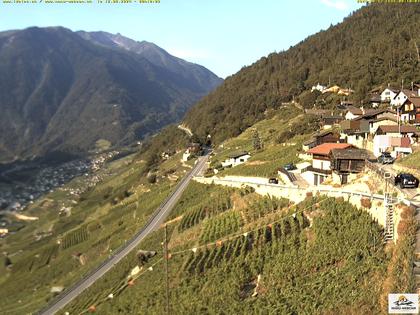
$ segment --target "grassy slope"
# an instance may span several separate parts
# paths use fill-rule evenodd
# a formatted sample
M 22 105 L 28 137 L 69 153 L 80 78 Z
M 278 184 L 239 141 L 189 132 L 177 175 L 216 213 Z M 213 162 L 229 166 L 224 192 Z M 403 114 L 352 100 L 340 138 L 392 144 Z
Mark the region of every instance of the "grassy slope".
M 415 169 L 418 171 L 420 171 L 420 150 L 415 152 L 414 152 L 406 157 L 404 157 L 400 162 L 399 160 L 399 164 L 406 167 Z
M 0 241 L 1 250 L 8 253 L 13 264 L 10 270 L 1 265 L 0 270 L 0 295 L 2 299 L 1 308 L 3 314 L 20 314 L 34 311 L 42 306 L 54 296 L 49 292 L 52 286 L 69 286 L 105 259 L 111 250 L 115 249 L 132 236 L 146 221 L 150 215 L 168 194 L 175 183 L 163 176 L 168 168 L 176 168 L 175 176 L 182 177 L 187 168 L 180 166 L 178 154 L 162 164 L 162 168 L 158 172 L 158 184 L 152 185 L 141 174 L 145 163 L 130 156 L 113 162 L 97 175 L 104 178 L 96 187 L 87 191 L 78 199 L 67 192 L 59 189 L 34 203 L 24 214 L 40 217 L 38 221 L 26 224 L 19 232 Z M 75 188 L 85 185 L 85 178 L 77 178 L 64 187 Z M 62 206 L 72 207 L 70 217 L 58 215 Z M 45 235 L 40 240 L 36 240 L 35 235 Z M 76 257 L 82 255 L 83 263 Z
M 281 109 L 270 113 L 273 117 L 265 119 L 257 123 L 237 137 L 225 141 L 222 146 L 215 150 L 215 156 L 212 160 L 212 165 L 215 165 L 224 160 L 231 154 L 240 151 L 246 151 L 250 152 L 252 156 L 248 162 L 231 169 L 226 169 L 217 175 L 228 175 L 261 176 L 268 177 L 278 175 L 276 170 L 288 163 L 296 163 L 300 161 L 297 155 L 302 149 L 302 143 L 309 138 L 311 133 L 306 133 L 302 135 L 298 135 L 290 139 L 288 143 L 277 144 L 277 138 L 284 132 L 290 129 L 292 125 L 299 124 L 302 120 L 304 114 L 299 110 L 293 106 L 285 106 Z M 252 132 L 256 129 L 264 144 L 263 150 L 257 152 L 253 149 Z
M 381 242 L 373 242 L 382 238 L 380 227 L 372 221 L 368 214 L 355 208 L 342 200 L 329 199 L 312 208 L 306 207 L 320 200 L 311 199 L 297 206 L 298 212 L 305 208 L 307 213 L 315 217 L 312 227 L 308 227 L 308 220 L 298 216 L 298 220 L 293 220 L 288 216 L 278 225 L 272 225 L 273 233 L 265 227 L 267 223 L 285 218 L 288 210 L 270 211 L 272 203 L 265 198 L 248 192 L 195 183 L 187 189 L 174 215 L 184 214 L 188 218 L 199 206 L 212 205 L 216 196 L 230 194 L 233 209 L 216 212 L 211 219 L 202 221 L 186 229 L 180 228 L 184 219 L 173 222 L 169 225 L 171 253 L 197 246 L 211 224 L 215 224 L 214 229 L 223 230 L 222 219 L 229 213 L 259 213 L 259 219 L 246 223 L 243 214 L 238 234 L 264 225 L 264 228 L 248 235 L 248 244 L 243 236 L 223 243 L 222 247 L 212 246 L 198 250 L 195 254 L 189 250 L 182 254 L 174 254 L 169 261 L 170 298 L 173 314 L 238 314 L 273 313 L 278 314 L 331 312 L 340 308 L 343 314 L 354 312 L 376 313 L 385 271 L 389 260 Z M 70 313 L 84 312 L 92 305 L 97 305 L 97 312 L 101 314 L 163 314 L 165 309 L 165 274 L 160 241 L 164 238 L 161 228 L 145 241 L 141 248 L 158 251 L 158 255 L 147 263 L 146 267 L 156 263 L 152 271 L 147 271 L 131 286 L 127 286 L 111 300 L 104 299 L 110 292 L 114 292 L 123 282 L 127 283 L 127 274 L 137 264 L 134 256 L 129 257 L 66 308 Z M 260 273 L 261 279 L 257 297 L 251 297 L 256 279 Z M 226 232 L 232 225 L 226 225 Z M 98 300 L 105 300 L 99 305 Z

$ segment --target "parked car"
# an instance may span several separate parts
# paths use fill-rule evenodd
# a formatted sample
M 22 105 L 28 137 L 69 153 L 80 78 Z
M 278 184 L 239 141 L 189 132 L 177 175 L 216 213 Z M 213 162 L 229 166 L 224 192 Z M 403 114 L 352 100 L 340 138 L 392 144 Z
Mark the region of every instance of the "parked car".
M 284 170 L 289 171 L 295 170 L 298 168 L 292 163 L 290 163 L 283 166 Z
M 395 182 L 394 180 L 395 185 L 399 185 L 401 189 L 408 188 L 418 188 L 419 186 L 419 179 L 418 179 L 414 176 L 412 174 L 406 173 L 399 173 L 395 178 Z
M 269 181 L 267 181 L 271 184 L 278 184 L 279 182 L 277 178 L 269 178 Z
M 392 164 L 395 160 L 390 154 L 389 152 L 383 152 L 378 158 L 378 162 L 384 164 Z

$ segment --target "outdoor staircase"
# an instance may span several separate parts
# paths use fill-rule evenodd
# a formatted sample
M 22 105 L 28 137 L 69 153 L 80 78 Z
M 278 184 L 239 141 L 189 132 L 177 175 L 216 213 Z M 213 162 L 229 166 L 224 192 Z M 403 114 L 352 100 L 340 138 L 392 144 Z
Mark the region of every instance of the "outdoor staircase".
M 386 217 L 385 227 L 384 234 L 384 238 L 385 242 L 395 241 L 394 240 L 394 206 L 395 202 L 392 197 L 388 194 L 386 194 L 385 197 Z

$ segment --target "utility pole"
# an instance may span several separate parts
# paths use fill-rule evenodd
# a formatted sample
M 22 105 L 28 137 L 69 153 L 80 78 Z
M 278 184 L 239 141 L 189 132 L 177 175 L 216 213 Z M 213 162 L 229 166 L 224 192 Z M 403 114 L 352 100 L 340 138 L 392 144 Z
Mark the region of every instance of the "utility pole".
M 165 232 L 164 247 L 165 263 L 166 283 L 166 314 L 170 315 L 169 291 L 169 283 L 168 264 L 169 256 L 168 251 L 167 232 L 167 226 L 165 223 Z

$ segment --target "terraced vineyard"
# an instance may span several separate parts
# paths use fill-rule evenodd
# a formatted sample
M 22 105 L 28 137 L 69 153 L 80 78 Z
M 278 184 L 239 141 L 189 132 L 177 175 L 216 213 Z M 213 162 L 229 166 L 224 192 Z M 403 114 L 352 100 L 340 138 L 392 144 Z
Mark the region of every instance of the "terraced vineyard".
M 150 184 L 145 176 L 140 175 L 144 167 L 144 162 L 135 159 L 131 156 L 113 162 L 103 170 L 102 181 L 94 187 L 87 189 L 79 197 L 67 192 L 86 178 L 77 178 L 72 182 L 35 203 L 25 211 L 29 215 L 36 216 L 40 219 L 27 224 L 17 233 L 0 240 L 1 251 L 7 255 L 0 269 L 0 294 L 2 298 L 0 314 L 25 314 L 32 313 L 46 304 L 56 294 L 51 292 L 51 288 L 57 286 L 68 287 L 102 262 L 109 254 L 134 235 L 169 193 L 175 183 L 159 173 L 159 185 Z M 65 214 L 58 211 L 63 204 L 70 210 Z M 177 175 L 182 177 L 184 168 L 180 166 Z M 173 163 L 179 163 L 179 159 Z
M 237 232 L 242 224 L 241 217 L 239 213 L 234 211 L 230 211 L 207 220 L 203 224 L 203 230 L 200 239 L 200 244 L 205 244 L 216 240 L 224 236 Z
M 180 229 L 183 220 L 172 221 L 169 226 L 171 242 L 169 266 L 170 298 L 173 314 L 315 314 L 322 313 L 331 314 L 341 308 L 344 314 L 358 313 L 369 314 L 379 313 L 383 310 L 380 301 L 386 273 L 390 260 L 390 251 L 386 252 L 382 241 L 382 229 L 366 212 L 357 209 L 342 199 L 310 197 L 298 205 L 289 205 L 287 200 L 278 200 L 260 196 L 251 191 L 224 188 L 193 183 L 187 190 L 181 200 L 176 215 L 189 214 L 198 207 L 202 207 L 223 190 L 231 197 L 231 208 L 204 219 L 194 225 Z M 165 265 L 159 262 L 162 255 L 160 242 L 163 238 L 163 231 L 159 230 L 145 241 L 141 249 L 158 251 L 158 255 L 149 262 L 147 266 L 154 265 L 153 269 L 144 273 L 134 285 L 121 291 L 114 300 L 101 302 L 97 312 L 106 314 L 131 313 L 161 314 L 165 312 Z M 85 310 L 96 301 L 96 297 L 103 296 L 126 278 L 128 273 L 136 264 L 133 255 L 98 283 L 66 309 L 72 313 Z M 256 218 L 254 224 L 243 225 L 243 210 L 251 218 Z M 248 207 L 242 208 L 234 203 L 238 195 L 247 201 Z M 404 281 L 398 284 L 398 289 L 404 289 L 408 282 Z M 408 260 L 398 260 L 398 266 L 406 264 Z
M 67 249 L 68 248 L 79 244 L 87 240 L 88 238 L 88 233 L 87 226 L 85 225 L 71 232 L 66 234 L 62 241 L 61 245 L 63 249 Z

